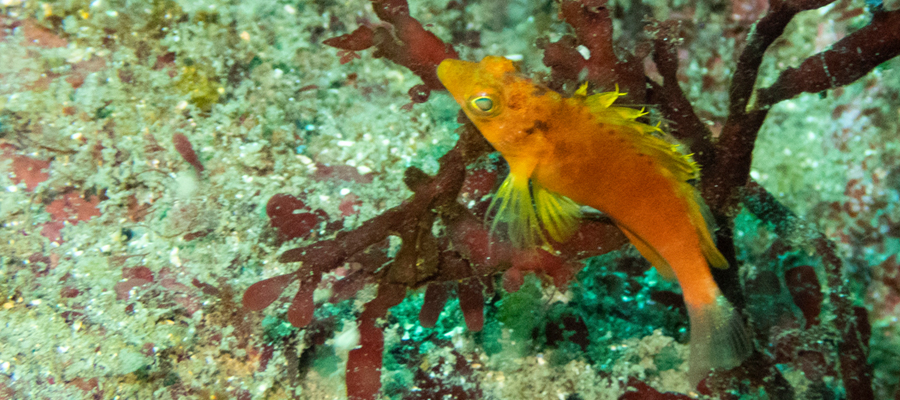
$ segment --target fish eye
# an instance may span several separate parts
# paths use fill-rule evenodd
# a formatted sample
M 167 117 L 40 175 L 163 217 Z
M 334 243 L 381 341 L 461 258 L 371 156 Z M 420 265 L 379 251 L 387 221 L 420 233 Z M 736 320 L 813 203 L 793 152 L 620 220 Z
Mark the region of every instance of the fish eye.
M 485 96 L 481 96 L 483 97 L 478 97 L 472 100 L 472 104 L 482 112 L 490 112 L 493 107 L 493 100 Z
M 468 101 L 468 108 L 477 115 L 488 116 L 494 114 L 499 111 L 500 104 L 497 100 L 496 94 L 482 92 L 471 97 Z

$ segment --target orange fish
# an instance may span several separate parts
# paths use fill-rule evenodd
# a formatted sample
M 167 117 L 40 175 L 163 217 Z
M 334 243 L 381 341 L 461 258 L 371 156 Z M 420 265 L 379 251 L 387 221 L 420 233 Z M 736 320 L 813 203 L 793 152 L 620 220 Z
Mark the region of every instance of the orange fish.
M 505 223 L 511 240 L 522 248 L 546 243 L 546 235 L 558 242 L 565 241 L 579 225 L 580 204 L 595 208 L 610 217 L 641 254 L 667 279 L 676 278 L 682 289 L 691 324 L 689 379 L 693 388 L 713 368 L 731 368 L 740 364 L 751 350 L 742 321 L 713 280 L 709 267 L 728 268 L 727 262 L 715 246 L 709 231 L 698 192 L 687 182 L 700 176 L 696 164 L 659 136 L 659 128 L 638 122 L 637 118 L 645 114 L 642 110 L 613 106 L 614 101 L 624 94 L 617 91 L 588 96 L 585 84 L 569 99 L 518 74 L 512 61 L 491 55 L 478 63 L 446 59 L 437 68 L 438 77 L 480 132 L 509 163 L 510 172 L 490 205 L 497 212 L 491 230 L 496 229 L 498 220 Z

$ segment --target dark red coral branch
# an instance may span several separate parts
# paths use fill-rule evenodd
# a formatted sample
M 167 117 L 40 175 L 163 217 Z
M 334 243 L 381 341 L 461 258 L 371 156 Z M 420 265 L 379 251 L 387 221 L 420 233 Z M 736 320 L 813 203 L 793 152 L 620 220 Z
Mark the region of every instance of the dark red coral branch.
M 427 286 L 421 310 L 420 309 L 419 320 L 421 325 L 426 328 L 433 328 L 436 324 L 449 296 L 449 292 L 446 283 L 440 282 L 433 282 Z
M 266 213 L 270 220 L 271 226 L 277 230 L 281 240 L 286 240 L 309 237 L 320 224 L 328 216 L 321 210 L 310 210 L 302 200 L 294 196 L 283 194 L 276 194 L 269 199 L 266 208 Z
M 703 187 L 704 197 L 713 210 L 724 215 L 730 215 L 734 212 L 737 201 L 737 189 L 747 184 L 754 146 L 759 130 L 767 115 L 767 110 L 746 110 L 752 94 L 765 51 L 783 33 L 785 28 L 797 13 L 821 7 L 834 1 L 832 0 L 813 0 L 791 1 L 776 0 L 771 3 L 769 12 L 757 23 L 755 28 L 739 58 L 729 93 L 729 114 L 716 147 L 715 157 L 707 170 L 713 172 L 704 176 Z
M 761 220 L 769 224 L 776 234 L 784 238 L 793 238 L 807 242 L 815 249 L 822 261 L 829 289 L 828 300 L 835 316 L 834 325 L 840 336 L 837 352 L 840 362 L 840 373 L 848 398 L 857 399 L 874 399 L 871 367 L 867 364 L 868 342 L 868 332 L 872 331 L 864 311 L 853 307 L 848 287 L 845 280 L 843 263 L 837 253 L 834 243 L 820 233 L 805 226 L 802 220 L 761 186 L 752 181 L 744 190 L 743 203 L 751 213 Z M 862 312 L 862 317 L 857 316 Z
M 612 21 L 609 14 L 609 9 L 604 6 L 591 6 L 581 1 L 565 0 L 560 3 L 560 13 L 564 20 L 574 28 L 579 43 L 585 46 L 590 53 L 590 57 L 584 61 L 584 66 L 588 71 L 588 80 L 597 83 L 609 84 L 618 82 L 617 66 L 619 61 L 613 46 L 613 32 Z
M 806 329 L 819 324 L 819 316 L 824 296 L 822 292 L 820 283 L 813 267 L 808 265 L 800 265 L 785 272 L 784 277 L 790 293 L 796 305 L 800 308 L 804 315 L 806 322 Z
M 654 47 L 653 60 L 663 79 L 662 86 L 647 78 L 651 89 L 649 94 L 650 102 L 658 106 L 669 122 L 668 132 L 685 143 L 694 154 L 694 159 L 701 167 L 711 165 L 715 154 L 715 148 L 712 141 L 712 134 L 708 128 L 699 118 L 679 85 L 677 77 L 678 68 L 677 43 L 679 39 L 676 33 L 681 24 L 673 21 L 659 23 L 653 43 Z
M 352 52 L 365 50 L 375 45 L 374 38 L 374 32 L 370 27 L 363 25 L 358 28 L 351 33 L 325 40 L 323 43 L 329 46 Z
M 791 68 L 782 72 L 777 80 L 772 86 L 759 90 L 757 108 L 766 108 L 804 92 L 815 93 L 849 84 L 865 75 L 878 65 L 900 54 L 900 10 L 876 12 L 868 25 L 850 34 L 831 46 L 831 48 L 808 58 L 797 68 Z
M 269 306 L 277 299 L 290 283 L 297 279 L 297 273 L 290 273 L 266 279 L 255 283 L 248 288 L 243 297 L 242 302 L 243 306 L 252 311 L 259 311 Z
M 315 274 L 301 281 L 300 287 L 293 300 L 286 314 L 287 321 L 293 326 L 301 328 L 306 326 L 312 321 L 315 308 L 313 301 L 313 293 L 321 277 Z
M 471 331 L 475 332 L 479 331 L 483 328 L 484 320 L 483 307 L 484 309 L 484 298 L 482 290 L 482 283 L 476 276 L 459 282 L 458 287 L 458 292 L 460 304 L 460 308 L 462 309 L 467 328 Z
M 186 136 L 181 133 L 175 133 L 172 138 L 175 148 L 184 159 L 193 167 L 194 167 L 198 174 L 204 171 L 204 168 L 192 146 L 192 145 Z
M 400 303 L 405 295 L 406 289 L 403 285 L 381 284 L 376 298 L 366 304 L 365 309 L 359 318 L 360 322 L 359 330 L 360 338 L 359 347 L 350 351 L 348 355 L 346 381 L 348 400 L 375 400 L 381 387 L 381 372 L 383 360 L 384 342 L 383 332 L 376 324 L 376 320 L 384 316 L 390 308 Z
M 423 27 L 421 23 L 410 15 L 409 7 L 406 0 L 372 0 L 373 8 L 378 17 L 391 25 L 392 30 L 380 25 L 373 29 L 364 25 L 349 34 L 325 40 L 324 44 L 350 52 L 361 51 L 375 46 L 374 56 L 378 58 L 383 57 L 407 68 L 423 80 L 423 85 L 417 85 L 410 89 L 410 96 L 415 103 L 421 103 L 427 100 L 431 90 L 444 90 L 436 74 L 436 67 L 446 58 L 459 58 L 456 50 Z M 345 53 L 342 57 L 342 62 L 348 62 L 351 58 Z
M 740 56 L 732 82 L 729 94 L 729 115 L 743 115 L 750 99 L 765 52 L 774 41 L 783 34 L 785 28 L 797 13 L 822 7 L 833 2 L 835 0 L 810 0 L 794 1 L 776 0 L 771 2 L 769 11 L 756 25 L 754 30 Z
M 605 1 L 595 0 L 563 0 L 560 4 L 560 17 L 574 28 L 575 37 L 565 36 L 559 41 L 544 45 L 544 64 L 551 68 L 552 80 L 550 86 L 559 91 L 564 84 L 577 82 L 583 69 L 587 69 L 587 80 L 602 90 L 611 90 L 617 85 L 638 102 L 643 102 L 645 89 L 643 67 L 639 61 L 628 56 L 624 61 L 617 56 L 613 42 L 613 30 L 612 21 Z M 582 45 L 591 53 L 587 59 L 577 50 L 578 45 Z

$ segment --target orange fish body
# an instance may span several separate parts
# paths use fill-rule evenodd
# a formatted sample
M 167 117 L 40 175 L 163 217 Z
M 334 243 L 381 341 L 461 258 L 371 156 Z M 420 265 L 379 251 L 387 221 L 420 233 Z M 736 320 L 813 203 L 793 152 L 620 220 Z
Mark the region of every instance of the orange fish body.
M 726 269 L 727 263 L 715 247 L 702 212 L 697 192 L 687 181 L 699 176 L 695 164 L 687 157 L 676 152 L 673 145 L 654 135 L 659 129 L 636 121 L 643 111 L 611 105 L 621 95 L 618 91 L 587 96 L 585 86 L 568 99 L 519 75 L 512 62 L 501 57 L 487 57 L 479 63 L 445 59 L 438 68 L 438 76 L 473 123 L 509 163 L 510 173 L 490 207 L 497 210 L 495 221 L 506 221 L 511 241 L 527 248 L 547 239 L 544 232 L 557 241 L 563 241 L 578 227 L 579 204 L 592 207 L 608 215 L 639 251 L 667 278 L 676 278 L 681 286 L 691 322 L 690 380 L 693 387 L 712 369 L 738 366 L 751 350 L 740 318 L 719 290 L 710 273 L 709 265 Z

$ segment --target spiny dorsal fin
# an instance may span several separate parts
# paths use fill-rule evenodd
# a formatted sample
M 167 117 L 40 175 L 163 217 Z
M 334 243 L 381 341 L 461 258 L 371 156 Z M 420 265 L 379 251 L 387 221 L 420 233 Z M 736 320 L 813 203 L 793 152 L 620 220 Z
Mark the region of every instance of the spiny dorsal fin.
M 581 100 L 585 106 L 600 122 L 630 127 L 631 134 L 627 136 L 635 146 L 638 151 L 657 160 L 663 168 L 668 169 L 679 181 L 686 181 L 699 178 L 699 170 L 696 163 L 692 160 L 690 155 L 684 155 L 678 151 L 678 145 L 672 144 L 658 136 L 664 133 L 658 126 L 648 125 L 640 122 L 635 119 L 648 114 L 642 109 L 612 106 L 616 99 L 627 94 L 619 91 L 618 85 L 616 85 L 615 91 L 599 93 L 587 96 L 588 83 L 584 82 L 575 93 L 573 97 Z
M 651 157 L 657 160 L 661 166 L 672 173 L 681 182 L 699 178 L 699 169 L 697 164 L 693 160 L 690 155 L 686 155 L 678 151 L 679 145 L 672 144 L 659 137 L 647 132 L 641 132 L 630 135 L 630 138 L 635 145 L 638 151 Z M 638 122 L 633 122 L 633 124 L 638 124 L 645 125 Z
M 712 221 L 711 216 L 704 212 L 705 206 L 696 189 L 684 182 L 699 178 L 699 168 L 689 155 L 685 155 L 678 151 L 678 145 L 672 143 L 659 136 L 665 133 L 657 126 L 648 125 L 635 120 L 646 114 L 643 109 L 639 110 L 631 108 L 613 106 L 614 101 L 624 95 L 616 85 L 616 91 L 587 95 L 587 82 L 575 92 L 574 98 L 580 99 L 597 120 L 603 123 L 620 125 L 632 128 L 624 130 L 624 136 L 631 141 L 638 151 L 656 160 L 661 168 L 669 172 L 680 184 L 679 189 L 688 202 L 692 222 L 697 228 L 700 239 L 702 252 L 711 266 L 718 268 L 728 268 L 728 263 L 714 245 L 708 226 Z M 666 276 L 666 267 L 660 257 L 656 257 L 649 251 L 636 244 L 640 252 Z M 633 244 L 640 241 L 631 239 Z

